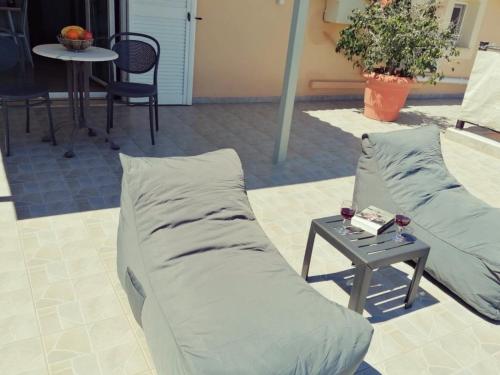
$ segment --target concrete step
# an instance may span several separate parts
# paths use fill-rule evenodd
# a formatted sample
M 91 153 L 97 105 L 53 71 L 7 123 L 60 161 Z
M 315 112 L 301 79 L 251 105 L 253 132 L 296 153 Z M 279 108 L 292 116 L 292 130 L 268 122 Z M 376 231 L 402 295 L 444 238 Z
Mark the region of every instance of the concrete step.
M 500 133 L 492 130 L 475 126 L 468 126 L 462 130 L 455 128 L 448 128 L 445 133 L 445 137 L 448 139 L 469 147 L 493 157 L 500 159 Z

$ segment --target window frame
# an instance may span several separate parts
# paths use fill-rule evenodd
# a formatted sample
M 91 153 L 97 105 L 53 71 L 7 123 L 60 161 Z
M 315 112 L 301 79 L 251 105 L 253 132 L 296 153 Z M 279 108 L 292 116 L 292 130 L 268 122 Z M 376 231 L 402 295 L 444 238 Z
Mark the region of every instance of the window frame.
M 466 4 L 467 8 L 462 21 L 461 32 L 460 38 L 457 39 L 456 46 L 459 49 L 460 53 L 459 59 L 468 59 L 473 58 L 479 45 L 479 33 L 481 28 L 488 4 L 490 0 L 449 0 L 444 2 L 444 6 L 442 9 L 442 27 L 449 27 L 453 11 L 455 4 Z M 464 35 L 464 29 L 467 28 L 467 35 Z
M 454 29 L 457 43 L 461 39 L 463 30 L 464 22 L 466 19 L 467 13 L 469 6 L 468 2 L 454 1 L 452 7 L 449 21 L 450 25 L 455 23 Z M 457 24 L 454 22 L 453 17 L 454 12 L 456 8 L 460 9 L 460 11 Z

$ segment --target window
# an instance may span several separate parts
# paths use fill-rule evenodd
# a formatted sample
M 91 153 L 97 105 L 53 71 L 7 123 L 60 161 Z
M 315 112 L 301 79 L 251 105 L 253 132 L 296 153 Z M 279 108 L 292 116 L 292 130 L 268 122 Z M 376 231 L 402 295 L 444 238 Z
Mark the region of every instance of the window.
M 479 43 L 479 33 L 485 13 L 487 4 L 490 0 L 447 0 L 443 20 L 443 26 L 447 25 L 451 26 L 456 37 L 456 46 L 462 49 L 461 54 L 461 58 L 467 58 L 472 56 Z
M 463 22 L 464 22 L 464 16 L 466 11 L 467 5 L 461 3 L 457 3 L 453 5 L 453 9 L 451 14 L 450 25 L 451 25 L 456 37 L 456 39 L 458 42 L 461 38 Z

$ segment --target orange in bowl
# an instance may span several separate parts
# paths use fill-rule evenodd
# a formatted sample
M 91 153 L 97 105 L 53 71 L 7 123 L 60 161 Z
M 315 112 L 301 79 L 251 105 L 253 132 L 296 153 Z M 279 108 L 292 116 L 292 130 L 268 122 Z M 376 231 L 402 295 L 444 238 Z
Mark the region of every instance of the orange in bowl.
M 77 30 L 74 29 L 67 31 L 64 37 L 67 39 L 72 40 L 76 40 L 80 39 L 80 37 L 81 33 Z
M 66 39 L 66 35 L 69 31 L 73 30 L 77 31 L 80 35 L 85 31 L 82 27 L 74 25 L 70 25 L 72 26 L 67 26 L 62 29 L 61 32 L 61 36 Z

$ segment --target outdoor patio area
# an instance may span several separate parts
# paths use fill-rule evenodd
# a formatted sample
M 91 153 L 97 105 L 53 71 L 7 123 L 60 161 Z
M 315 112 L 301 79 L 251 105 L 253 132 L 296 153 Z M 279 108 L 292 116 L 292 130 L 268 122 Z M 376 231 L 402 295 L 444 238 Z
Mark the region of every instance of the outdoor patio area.
M 33 109 L 31 134 L 24 133 L 24 110 L 12 111 L 11 157 L 0 159 L 0 375 L 83 374 L 155 374 L 154 366 L 142 331 L 135 321 L 116 273 L 116 240 L 120 199 L 121 169 L 118 154 L 100 137 L 89 138 L 85 132 L 80 133 L 75 147 L 76 157 L 68 160 L 63 157 L 65 141 L 70 131 L 69 112 L 65 101 L 54 103 L 55 125 L 63 127 L 56 135 L 59 146 L 39 142 L 48 126 L 45 108 Z M 445 128 L 455 125 L 460 100 L 411 100 L 396 123 L 383 123 L 363 117 L 361 101 L 299 102 L 296 107 L 287 162 L 277 165 L 272 163 L 279 104 L 199 104 L 189 107 L 160 107 L 160 126 L 155 147 L 150 144 L 147 107 L 118 106 L 115 110 L 115 128 L 111 131 L 124 154 L 155 157 L 193 155 L 222 148 L 234 148 L 242 159 L 250 201 L 260 224 L 293 269 L 300 272 L 311 219 L 338 214 L 342 199 L 352 199 L 357 160 L 360 154 L 360 138 L 363 133 L 388 131 L 433 124 L 441 127 L 444 158 L 450 172 L 476 196 L 493 206 L 500 207 L 500 160 L 447 139 L 444 135 Z M 475 314 L 427 277 L 422 278 L 418 299 L 410 310 L 404 310 L 404 297 L 414 269 L 403 263 L 375 271 L 364 313 L 376 330 L 369 350 L 358 374 L 500 374 L 500 326 Z M 347 307 L 353 274 L 350 261 L 318 237 L 310 271 L 310 284 L 327 298 Z M 105 128 L 106 104 L 96 101 L 90 112 L 92 126 Z

